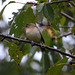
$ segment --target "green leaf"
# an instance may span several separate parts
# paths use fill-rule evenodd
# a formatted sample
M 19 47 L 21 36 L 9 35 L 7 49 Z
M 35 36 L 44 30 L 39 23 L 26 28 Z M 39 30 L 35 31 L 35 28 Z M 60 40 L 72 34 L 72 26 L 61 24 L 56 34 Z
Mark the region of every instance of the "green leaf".
M 31 47 L 32 46 L 28 43 L 21 42 L 19 45 L 20 50 L 23 52 L 23 55 L 28 54 Z
M 12 25 L 14 20 L 16 17 L 20 12 L 21 11 L 27 11 L 27 10 L 31 5 L 32 4 L 28 4 L 24 5 L 22 9 L 18 9 L 19 12 L 13 12 L 12 14 L 14 15 L 13 18 L 9 23 L 9 25 Z
M 50 46 L 51 40 L 50 35 L 47 33 L 49 32 L 43 31 L 42 34 L 43 37 L 45 42 L 45 45 Z
M 75 0 L 72 1 L 75 3 Z
M 59 75 L 59 74 L 61 70 L 64 65 L 64 63 L 68 62 L 67 61 L 67 58 L 65 58 L 59 61 L 54 65 L 50 68 L 49 69 L 46 74 L 47 75 Z
M 9 52 L 9 56 L 10 54 L 11 59 L 14 59 L 19 65 L 22 58 L 23 54 L 22 55 L 22 51 L 20 51 L 19 47 L 15 44 L 8 41 L 5 42 L 8 42 Z
M 71 74 L 74 75 L 75 75 L 75 69 L 72 69 Z
M 41 12 L 43 10 L 44 4 L 45 3 L 41 3 L 37 5 L 36 8 L 38 11 L 39 12 Z
M 60 55 L 53 51 L 51 51 L 52 59 L 53 59 L 53 63 L 51 64 L 55 63 L 54 64 L 59 60 L 61 59 L 60 56 Z
M 8 62 L 5 60 L 4 60 L 0 62 L 0 69 L 1 67 L 0 71 L 0 75 L 22 75 L 21 70 L 23 71 L 23 68 L 22 70 L 21 66 L 18 65 L 14 62 L 10 62 L 12 61 Z
M 60 20 L 60 24 L 63 25 L 65 24 L 66 19 L 63 15 L 62 18 Z
M 73 16 L 75 21 L 75 8 L 73 9 L 74 11 Z
M 38 22 L 41 23 L 43 19 L 43 11 L 44 3 L 41 3 L 36 6 L 36 10 L 38 10 L 37 14 L 38 12 Z
M 15 1 L 11 1 L 6 5 L 4 6 L 0 13 L 0 19 L 2 19 L 2 15 L 4 11 L 4 10 L 8 4 L 9 5 L 11 3 L 15 3 Z
M 36 21 L 36 19 L 32 9 L 30 8 L 28 8 L 27 11 L 21 11 L 19 15 L 16 17 L 15 21 L 17 25 L 20 24 L 24 26 L 25 24 L 30 23 L 35 23 Z
M 42 64 L 44 72 L 47 72 L 48 68 L 49 70 L 50 64 L 50 59 L 47 51 L 44 53 L 43 51 L 42 56 Z M 47 60 L 47 64 L 46 62 Z
M 20 37 L 20 36 L 22 33 L 22 29 L 26 24 L 31 23 L 35 23 L 36 22 L 36 18 L 34 14 L 32 9 L 30 8 L 28 8 L 28 9 L 24 11 L 22 9 L 21 12 L 16 16 L 15 21 L 15 23 L 13 23 L 10 31 L 10 34 L 14 34 L 15 37 Z
M 27 11 L 28 8 L 31 7 L 31 4 L 27 4 L 25 5 L 24 5 L 22 9 L 19 10 L 22 10 Z
M 42 2 L 47 2 L 47 0 L 37 0 L 35 1 Z
M 43 19 L 43 11 L 39 12 L 38 13 L 38 22 L 41 23 Z
M 52 22 L 54 18 L 54 12 L 51 6 L 49 5 L 51 4 L 45 4 L 43 10 L 43 12 L 45 16 L 48 20 Z
M 71 30 L 72 33 L 75 33 L 75 25 L 74 25 Z

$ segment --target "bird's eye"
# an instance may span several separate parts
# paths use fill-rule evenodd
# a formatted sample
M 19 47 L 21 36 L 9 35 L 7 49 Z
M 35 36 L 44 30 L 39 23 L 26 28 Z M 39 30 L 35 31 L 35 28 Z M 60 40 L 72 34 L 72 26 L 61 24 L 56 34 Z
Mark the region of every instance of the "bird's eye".
M 26 27 L 28 27 L 28 24 L 26 24 Z

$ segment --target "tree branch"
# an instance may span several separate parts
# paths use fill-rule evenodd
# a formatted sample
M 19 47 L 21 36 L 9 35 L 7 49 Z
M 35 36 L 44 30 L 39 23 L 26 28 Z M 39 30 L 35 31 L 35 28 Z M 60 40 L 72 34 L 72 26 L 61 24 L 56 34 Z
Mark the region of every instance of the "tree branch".
M 59 38 L 65 37 L 69 35 L 72 35 L 71 31 L 70 33 L 68 33 L 63 35 L 59 35 L 61 36 L 57 37 L 57 39 L 61 39 Z M 53 39 L 56 39 L 56 37 L 53 37 Z
M 75 7 L 75 3 L 72 1 L 69 2 Z
M 62 35 L 59 36 L 58 39 L 64 37 L 69 36 L 67 35 L 72 35 L 71 31 L 70 33 L 69 33 Z
M 75 22 L 74 19 L 74 18 L 63 12 L 61 12 L 62 15 L 74 22 Z
M 54 51 L 55 51 L 64 55 L 71 57 L 75 59 L 75 56 L 72 55 L 61 51 L 58 49 L 54 49 L 56 48 L 49 47 L 45 45 L 39 44 L 32 41 L 20 39 L 20 38 L 13 37 L 1 34 L 0 35 L 2 37 L 12 39 L 22 42 L 24 42 L 32 44 L 34 47 L 34 45 L 38 46 L 42 48 L 45 48 L 51 51 L 51 50 Z
M 72 28 L 72 26 L 59 26 L 59 28 Z
M 68 64 L 73 65 L 74 64 L 75 66 L 75 61 L 68 62 L 70 63 Z
M 30 2 L 24 3 L 20 2 L 16 2 L 16 3 L 23 4 L 29 4 L 38 5 L 38 3 Z
M 49 4 L 54 4 L 59 3 L 72 1 L 73 0 L 61 0 L 63 1 L 59 1 L 49 2 L 45 2 Z M 38 5 L 38 3 L 29 2 L 25 3 L 17 2 L 15 3 L 25 4 L 29 4 Z
M 53 4 L 57 3 L 68 2 L 73 0 L 61 0 L 61 1 L 49 2 L 49 4 Z

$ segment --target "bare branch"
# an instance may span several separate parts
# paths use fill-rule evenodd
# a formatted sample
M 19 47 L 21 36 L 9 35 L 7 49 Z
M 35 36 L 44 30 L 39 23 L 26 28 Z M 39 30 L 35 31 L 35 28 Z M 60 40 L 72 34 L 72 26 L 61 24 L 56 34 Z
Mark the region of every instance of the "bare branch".
M 73 65 L 74 64 L 75 66 L 75 61 L 68 62 L 70 63 L 68 64 Z
M 20 2 L 16 2 L 16 3 L 23 4 L 29 4 L 38 5 L 38 3 L 30 2 L 24 3 Z
M 74 18 L 63 12 L 61 12 L 62 15 L 74 22 L 75 22 L 74 19 Z
M 75 3 L 72 1 L 69 2 L 75 7 Z
M 49 4 L 54 4 L 59 3 L 72 1 L 73 0 L 62 0 L 60 1 L 49 2 L 45 2 Z M 17 2 L 15 3 L 25 4 L 29 4 L 38 5 L 38 3 L 30 2 L 25 3 Z
M 72 33 L 68 33 L 63 35 L 62 35 L 58 37 L 58 39 L 64 37 L 69 36 L 67 35 L 72 35 Z
M 72 26 L 59 26 L 59 28 L 72 28 Z
M 68 2 L 73 0 L 62 0 L 60 1 L 51 2 L 48 4 L 53 4 L 57 3 Z
M 60 36 L 56 38 L 58 39 L 63 38 L 61 37 L 66 37 L 70 35 L 72 35 L 72 33 L 66 33 L 68 34 L 60 35 Z M 55 38 L 57 37 L 53 37 L 53 39 L 57 39 Z
M 0 35 L 2 37 L 12 39 L 22 42 L 30 43 L 30 44 L 38 46 L 42 48 L 45 48 L 51 51 L 51 50 L 54 51 L 55 51 L 64 55 L 71 57 L 75 59 L 75 56 L 72 55 L 61 51 L 58 49 L 54 49 L 56 48 L 49 47 L 45 45 L 39 44 L 32 41 L 20 39 L 20 38 L 13 37 L 1 34 Z

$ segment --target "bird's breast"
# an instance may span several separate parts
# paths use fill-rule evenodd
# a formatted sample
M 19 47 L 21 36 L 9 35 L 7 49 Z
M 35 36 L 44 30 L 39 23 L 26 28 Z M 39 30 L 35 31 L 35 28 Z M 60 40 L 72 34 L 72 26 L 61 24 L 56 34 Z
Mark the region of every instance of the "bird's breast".
M 39 30 L 37 30 L 39 29 L 35 27 L 33 28 L 27 28 L 26 31 L 26 35 L 29 40 L 32 41 L 39 43 L 41 40 L 41 35 Z

